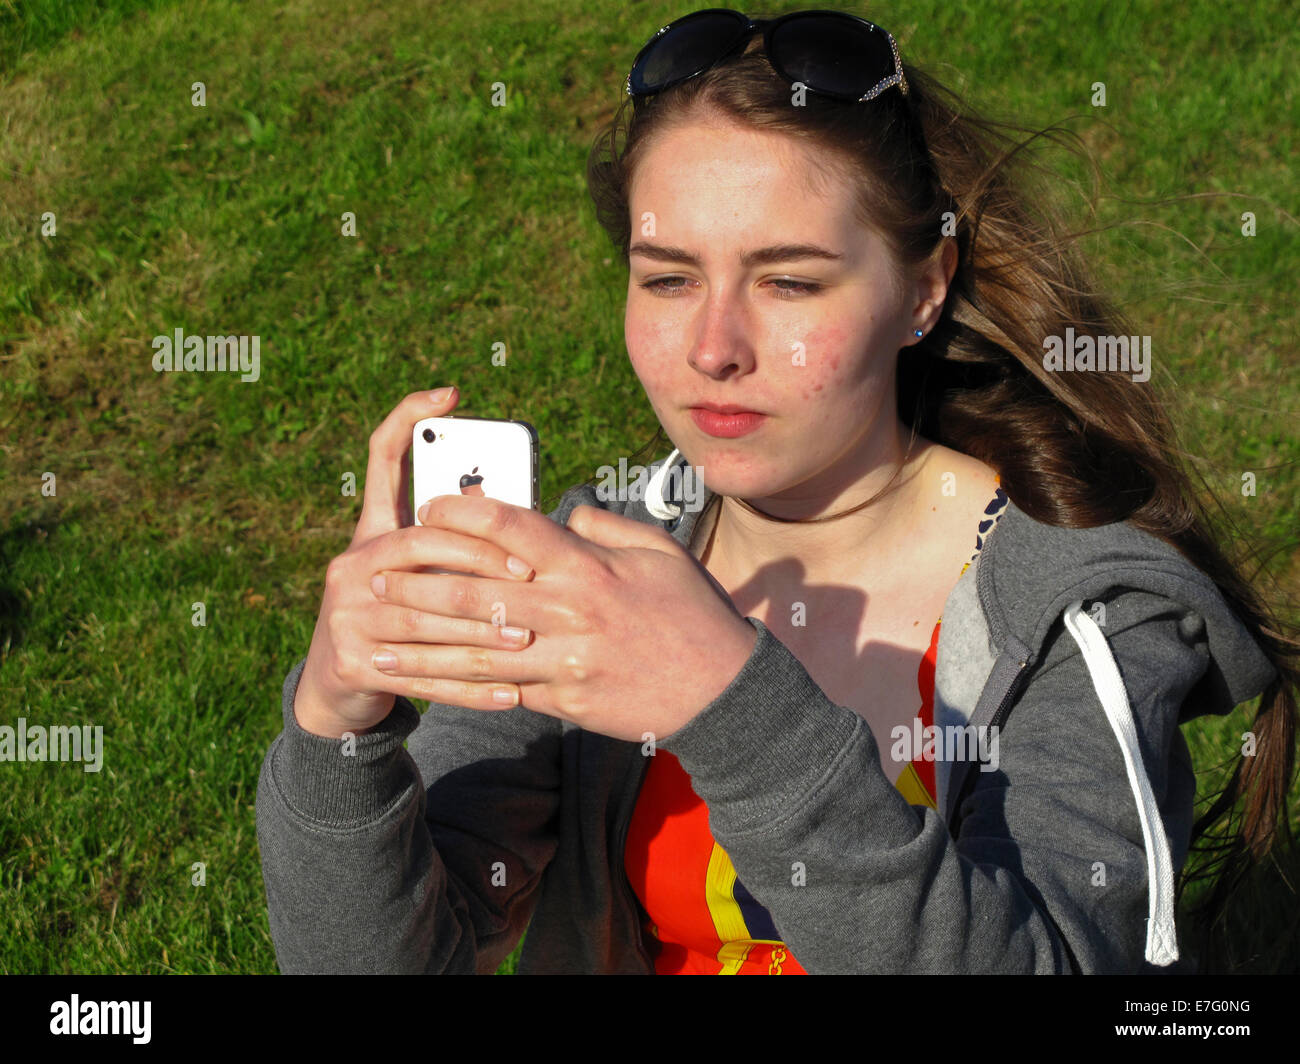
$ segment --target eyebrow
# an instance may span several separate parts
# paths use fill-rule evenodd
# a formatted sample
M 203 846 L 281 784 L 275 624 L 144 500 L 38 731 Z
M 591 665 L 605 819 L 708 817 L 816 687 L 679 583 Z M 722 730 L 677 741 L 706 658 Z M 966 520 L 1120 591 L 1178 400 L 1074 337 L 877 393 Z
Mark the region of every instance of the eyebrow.
M 743 253 L 740 257 L 740 264 L 746 268 L 796 260 L 821 259 L 836 262 L 845 260 L 845 255 L 817 245 L 785 243 L 756 249 Z M 702 264 L 700 258 L 680 247 L 657 245 L 638 241 L 629 247 L 629 256 L 638 254 L 657 261 L 683 264 L 699 268 Z

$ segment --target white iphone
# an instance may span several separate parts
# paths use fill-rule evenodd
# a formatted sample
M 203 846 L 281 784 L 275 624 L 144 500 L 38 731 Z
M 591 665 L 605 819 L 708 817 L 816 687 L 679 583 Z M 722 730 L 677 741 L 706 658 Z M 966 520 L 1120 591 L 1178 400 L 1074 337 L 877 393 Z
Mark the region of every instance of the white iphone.
M 538 504 L 537 470 L 538 438 L 535 429 L 528 422 L 500 419 L 461 417 L 455 415 L 423 419 L 414 426 L 411 454 L 415 521 L 420 524 L 418 512 L 434 496 L 453 494 L 485 496 L 535 510 Z

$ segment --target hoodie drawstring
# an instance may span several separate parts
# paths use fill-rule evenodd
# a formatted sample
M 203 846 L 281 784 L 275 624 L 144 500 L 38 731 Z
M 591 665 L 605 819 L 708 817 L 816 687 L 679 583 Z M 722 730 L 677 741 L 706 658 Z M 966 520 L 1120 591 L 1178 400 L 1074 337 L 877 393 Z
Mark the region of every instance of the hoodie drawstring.
M 1104 635 L 1094 620 L 1082 610 L 1082 601 L 1075 601 L 1063 612 L 1064 625 L 1079 646 L 1105 713 L 1120 744 L 1130 785 L 1137 803 L 1146 851 L 1149 889 L 1149 915 L 1145 959 L 1155 965 L 1166 966 L 1179 959 L 1174 919 L 1174 876 L 1168 843 L 1153 792 L 1141 757 L 1134 720 L 1123 682 Z
M 674 449 L 652 477 L 647 487 L 644 500 L 647 509 L 652 516 L 659 520 L 667 521 L 679 517 L 682 513 L 682 506 L 664 500 L 665 481 L 669 470 L 673 466 L 680 454 L 680 449 Z

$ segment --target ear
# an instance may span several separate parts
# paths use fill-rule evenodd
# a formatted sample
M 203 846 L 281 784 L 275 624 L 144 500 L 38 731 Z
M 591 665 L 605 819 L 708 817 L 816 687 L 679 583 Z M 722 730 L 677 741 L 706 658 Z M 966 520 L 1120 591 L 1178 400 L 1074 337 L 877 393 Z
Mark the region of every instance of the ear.
M 946 237 L 921 268 L 917 276 L 915 294 L 916 302 L 913 309 L 913 335 L 906 343 L 918 343 L 921 338 L 914 335 L 916 328 L 928 335 L 938 321 L 957 267 L 957 244 L 954 238 Z

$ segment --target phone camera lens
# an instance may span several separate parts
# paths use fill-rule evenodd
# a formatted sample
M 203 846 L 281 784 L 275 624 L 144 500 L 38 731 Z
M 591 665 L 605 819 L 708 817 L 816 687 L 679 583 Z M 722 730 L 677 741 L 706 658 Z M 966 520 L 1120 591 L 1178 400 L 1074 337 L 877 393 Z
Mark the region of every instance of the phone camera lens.
M 435 432 L 430 428 L 426 428 L 422 434 L 424 440 L 430 443 L 434 442 L 436 438 Z

